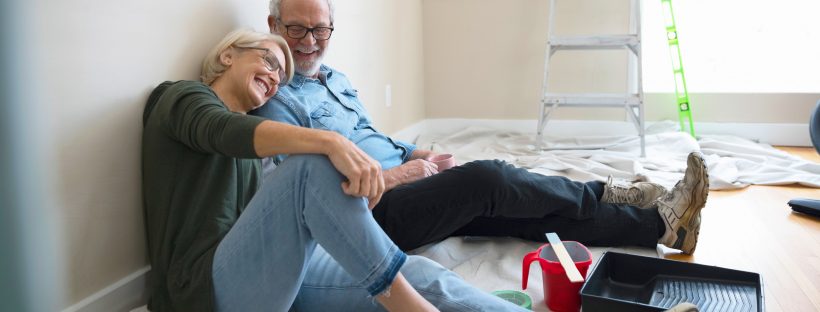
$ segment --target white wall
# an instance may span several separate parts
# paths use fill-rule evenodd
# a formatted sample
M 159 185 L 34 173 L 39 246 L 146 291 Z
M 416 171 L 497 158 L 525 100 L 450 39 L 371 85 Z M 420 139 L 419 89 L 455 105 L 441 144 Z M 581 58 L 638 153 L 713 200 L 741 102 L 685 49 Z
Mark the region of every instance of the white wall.
M 199 62 L 209 48 L 231 29 L 242 25 L 265 30 L 266 6 L 263 1 L 110 1 L 106 0 L 64 1 L 36 0 L 28 3 L 36 13 L 30 19 L 31 51 L 40 66 L 35 73 L 36 79 L 32 83 L 43 97 L 38 109 L 52 124 L 53 152 L 49 161 L 54 165 L 53 193 L 59 214 L 58 221 L 62 230 L 58 244 L 64 247 L 62 270 L 65 275 L 63 307 L 70 305 L 123 277 L 147 265 L 140 182 L 141 128 L 142 111 L 149 91 L 163 80 L 196 79 L 199 69 Z
M 433 118 L 538 119 L 538 105 L 540 98 L 549 10 L 547 0 L 428 0 L 423 3 L 424 16 L 425 90 L 426 117 Z M 697 69 L 719 67 L 724 63 L 695 64 L 687 61 L 687 55 L 694 55 L 692 62 L 714 55 L 726 56 L 724 50 L 737 44 L 746 44 L 742 52 L 767 52 L 747 64 L 746 70 L 755 70 L 756 75 L 744 75 L 740 79 L 758 79 L 762 70 L 800 62 L 791 58 L 805 58 L 803 73 L 811 73 L 819 70 L 800 47 L 777 41 L 779 53 L 768 53 L 771 49 L 761 49 L 771 38 L 762 36 L 757 40 L 738 42 L 735 38 L 699 40 L 708 29 L 687 32 L 687 25 L 697 24 L 699 19 L 708 18 L 721 34 L 756 32 L 760 29 L 745 29 L 743 21 L 766 20 L 775 17 L 783 18 L 783 11 L 794 9 L 786 5 L 766 2 L 766 7 L 778 13 L 766 16 L 750 15 L 737 18 L 730 14 L 716 16 L 705 10 L 695 11 L 682 5 L 678 23 L 694 118 L 701 122 L 792 123 L 806 124 L 810 113 L 820 95 L 820 86 L 815 79 L 802 85 L 816 85 L 817 89 L 785 89 L 775 93 L 770 89 L 739 90 L 731 87 L 715 90 L 712 85 L 703 86 L 702 81 L 712 81 L 708 73 L 692 72 Z M 550 90 L 554 92 L 622 92 L 626 90 L 626 51 L 590 51 L 570 52 L 556 52 L 550 63 Z M 627 0 L 556 0 L 556 34 L 571 35 L 627 32 L 628 23 Z M 661 70 L 668 74 L 647 75 L 644 79 L 667 79 L 662 82 L 651 80 L 644 82 L 654 88 L 646 97 L 647 120 L 677 119 L 676 106 L 673 101 L 672 75 L 663 29 L 659 19 L 644 18 L 644 53 L 661 53 L 645 57 L 662 63 L 645 64 L 645 73 Z M 624 120 L 623 109 L 582 109 L 562 108 L 552 115 L 554 119 L 595 119 Z M 644 17 L 661 17 L 659 1 L 644 1 Z M 774 28 L 781 32 L 807 33 L 805 27 Z M 687 33 L 695 37 L 691 41 L 699 46 L 686 45 Z M 733 1 L 737 8 L 746 7 L 747 1 Z M 755 14 L 740 9 L 733 14 Z M 708 1 L 693 1 L 708 7 Z M 794 79 L 789 76 L 774 78 L 781 80 Z M 797 25 L 811 23 L 803 18 Z M 757 80 L 745 85 L 760 85 Z M 778 25 L 771 21 L 760 25 Z M 677 4 L 690 1 L 673 1 Z
M 267 4 L 266 0 L 189 0 L 173 1 L 155 0 L 133 1 L 89 0 L 59 1 L 34 0 L 25 2 L 25 51 L 32 61 L 30 80 L 24 81 L 41 99 L 33 104 L 39 115 L 37 119 L 47 126 L 50 149 L 43 160 L 53 168 L 53 178 L 47 182 L 53 191 L 42 196 L 53 198 L 58 237 L 55 244 L 64 247 L 57 255 L 65 278 L 60 287 L 65 295 L 59 306 L 68 307 L 148 265 L 145 246 L 140 175 L 141 118 L 145 101 L 150 90 L 164 80 L 197 79 L 200 62 L 206 51 L 229 31 L 240 26 L 266 30 Z M 378 124 L 386 131 L 394 131 L 423 119 L 421 1 L 339 0 L 337 4 L 337 25 L 328 62 L 351 75 Z M 393 107 L 387 108 L 384 104 L 384 84 L 393 84 Z
M 335 30 L 325 63 L 345 73 L 360 93 L 360 98 L 372 116 L 379 130 L 391 134 L 424 118 L 424 57 L 422 47 L 422 0 L 335 0 L 336 12 Z M 385 85 L 391 85 L 392 93 L 392 106 L 386 107 Z

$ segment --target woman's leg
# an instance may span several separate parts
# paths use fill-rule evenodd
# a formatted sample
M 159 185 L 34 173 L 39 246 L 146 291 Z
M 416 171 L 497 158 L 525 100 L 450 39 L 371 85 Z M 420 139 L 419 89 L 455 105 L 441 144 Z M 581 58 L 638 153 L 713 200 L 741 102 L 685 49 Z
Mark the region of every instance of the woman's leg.
M 316 248 L 314 254 L 311 258 L 307 272 L 301 288 L 293 306 L 295 311 L 385 311 L 368 294 L 366 290 L 360 286 L 320 246 Z M 401 268 L 401 272 L 415 289 L 426 299 L 443 311 L 525 311 L 514 305 L 483 291 L 471 286 L 455 274 L 429 259 L 419 256 L 409 256 L 405 265 Z
M 391 284 L 406 258 L 374 221 L 363 199 L 344 195 L 340 186 L 343 178 L 335 169 L 326 157 L 313 155 L 291 156 L 267 178 L 231 229 L 217 247 L 213 264 L 213 277 L 217 311 L 284 311 L 289 309 L 305 276 L 309 261 L 317 243 L 321 244 L 350 276 L 353 282 L 371 295 L 380 294 Z

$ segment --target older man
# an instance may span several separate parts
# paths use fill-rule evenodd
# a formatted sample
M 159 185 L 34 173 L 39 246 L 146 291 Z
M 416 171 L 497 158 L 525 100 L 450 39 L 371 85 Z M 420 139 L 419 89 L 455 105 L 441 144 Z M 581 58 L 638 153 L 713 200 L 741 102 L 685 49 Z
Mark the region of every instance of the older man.
M 700 225 L 700 210 L 704 207 L 708 191 L 708 178 L 703 159 L 696 153 L 690 154 L 684 179 L 669 191 L 656 184 L 644 182 L 620 185 L 610 182 L 576 182 L 563 177 L 534 174 L 497 160 L 475 161 L 439 173 L 435 164 L 427 160 L 436 153 L 391 138 L 376 130 L 350 82 L 343 74 L 321 63 L 334 31 L 333 6 L 329 0 L 272 0 L 270 6 L 269 26 L 271 32 L 279 33 L 288 41 L 296 63 L 296 75 L 289 85 L 282 88 L 276 96 L 253 114 L 304 127 L 332 130 L 348 138 L 382 165 L 387 192 L 373 210 L 374 217 L 390 237 L 405 251 L 455 235 L 513 236 L 538 241 L 544 240 L 544 232 L 557 232 L 562 238 L 599 246 L 632 245 L 652 247 L 659 243 L 691 254 L 695 249 Z M 273 161 L 279 163 L 287 155 L 278 155 Z

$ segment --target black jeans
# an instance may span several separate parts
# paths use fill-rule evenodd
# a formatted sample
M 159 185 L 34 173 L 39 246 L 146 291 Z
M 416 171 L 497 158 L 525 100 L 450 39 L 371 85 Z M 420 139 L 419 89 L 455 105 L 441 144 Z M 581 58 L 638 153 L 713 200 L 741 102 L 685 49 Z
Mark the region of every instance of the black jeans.
M 599 201 L 603 191 L 601 182 L 576 182 L 560 176 L 546 176 L 529 172 L 498 160 L 483 160 L 468 163 L 442 172 L 431 177 L 398 187 L 385 193 L 379 204 L 373 210 L 374 218 L 399 247 L 406 251 L 453 236 L 473 235 L 478 236 L 510 236 L 536 241 L 546 241 L 544 233 L 555 232 L 564 240 L 574 240 L 589 246 L 640 246 L 653 247 L 657 244 L 660 218 L 656 209 L 641 209 L 633 206 L 608 204 Z

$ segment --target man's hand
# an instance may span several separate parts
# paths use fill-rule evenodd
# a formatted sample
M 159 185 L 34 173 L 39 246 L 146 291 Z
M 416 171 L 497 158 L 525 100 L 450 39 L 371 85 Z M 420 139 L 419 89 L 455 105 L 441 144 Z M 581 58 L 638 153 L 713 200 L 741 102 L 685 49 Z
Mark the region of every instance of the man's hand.
M 342 136 L 338 136 L 327 150 L 326 153 L 331 162 L 337 170 L 349 180 L 344 182 L 341 186 L 345 194 L 361 197 L 367 197 L 369 201 L 368 208 L 371 209 L 379 202 L 385 190 L 385 183 L 380 164 L 360 149 L 353 143 Z
M 386 185 L 386 190 L 390 190 L 400 185 L 414 182 L 421 179 L 431 176 L 438 173 L 438 167 L 433 163 L 423 159 L 416 159 L 407 162 L 399 166 L 384 171 L 384 178 Z

